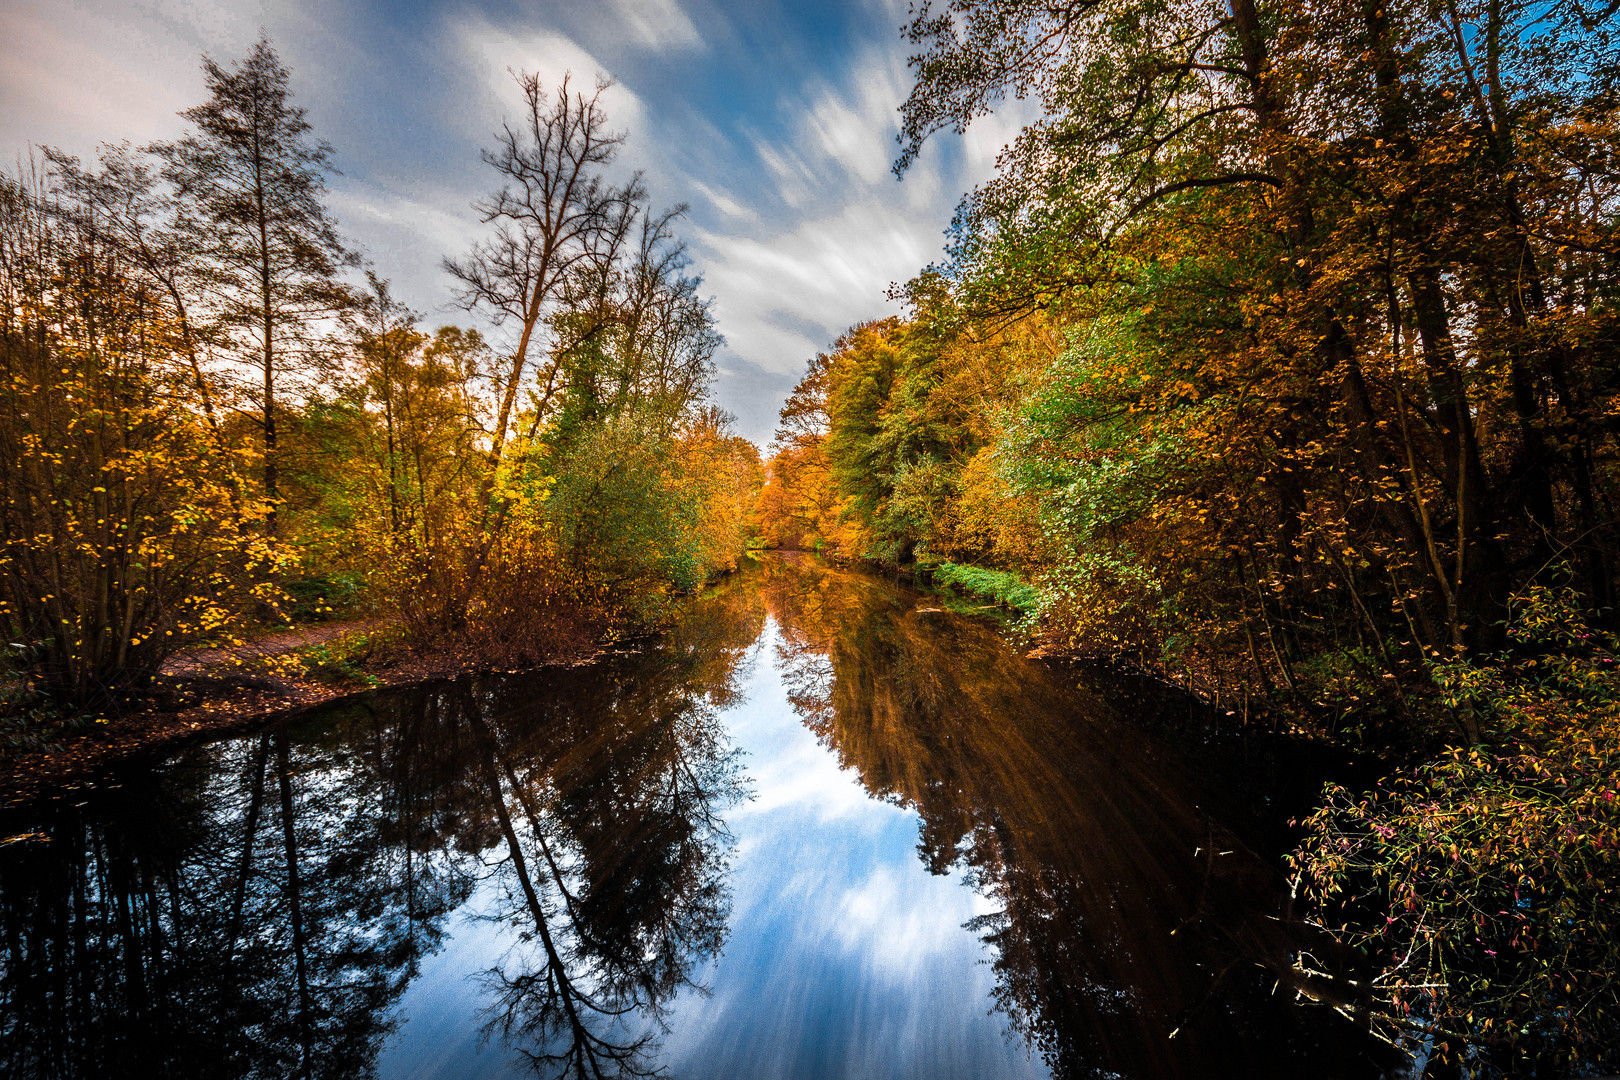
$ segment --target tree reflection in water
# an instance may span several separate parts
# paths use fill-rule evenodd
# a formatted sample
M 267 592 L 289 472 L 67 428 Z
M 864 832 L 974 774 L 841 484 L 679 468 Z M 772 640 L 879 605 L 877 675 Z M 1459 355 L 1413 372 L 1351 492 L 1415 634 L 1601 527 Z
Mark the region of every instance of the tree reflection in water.
M 541 1074 L 592 1078 L 653 1072 L 663 1010 L 725 938 L 730 837 L 719 814 L 744 793 L 742 776 L 716 716 L 730 703 L 765 616 L 756 593 L 739 590 L 699 603 L 675 632 L 638 655 L 566 672 L 462 680 L 370 696 L 260 735 L 197 747 L 163 769 L 129 768 L 100 787 L 5 815 L 3 836 L 35 836 L 0 848 L 0 1072 L 7 1076 L 345 1077 L 371 1075 L 402 991 L 445 936 L 447 919 L 477 893 L 498 897 L 489 916 L 515 928 L 517 944 L 486 980 L 488 1026 Z
M 1193 805 L 1197 781 L 1104 703 L 1047 667 L 1021 659 L 991 628 L 919 604 L 914 595 L 787 555 L 767 576 L 766 595 L 781 636 L 778 660 L 798 714 L 877 797 L 913 808 L 920 816 L 919 858 L 937 875 L 960 868 L 997 909 L 969 924 L 993 948 L 997 1006 L 1042 1055 L 1055 1077 L 1376 1076 L 1363 1039 L 1323 1010 L 1301 1015 L 1284 983 L 1299 930 L 1278 920 L 1287 891 L 1278 873 Z

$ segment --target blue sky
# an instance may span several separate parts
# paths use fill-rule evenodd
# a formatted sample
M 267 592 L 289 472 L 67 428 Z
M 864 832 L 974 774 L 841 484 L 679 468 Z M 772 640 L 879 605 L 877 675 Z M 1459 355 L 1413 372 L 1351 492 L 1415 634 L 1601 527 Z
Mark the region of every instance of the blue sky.
M 549 80 L 606 72 L 618 81 L 607 100 L 612 121 L 631 135 L 622 165 L 643 170 L 657 204 L 690 203 L 685 234 L 726 338 L 716 396 L 737 417 L 740 433 L 767 442 L 778 405 L 809 357 L 853 323 L 894 311 L 883 292 L 938 256 L 953 206 L 964 192 L 988 175 L 1011 130 L 993 117 L 964 136 L 939 139 L 902 183 L 890 173 L 899 106 L 909 87 L 904 0 L 726 3 L 709 0 L 479 0 L 463 3 L 290 0 L 8 0 L 0 9 L 0 147 L 10 156 L 42 143 L 87 156 L 102 141 L 161 139 L 181 130 L 176 112 L 202 100 L 201 52 L 231 62 L 265 29 L 293 72 L 294 92 L 320 134 L 334 145 L 343 175 L 332 180 L 331 204 L 342 225 L 405 299 L 437 322 L 473 322 L 470 316 L 444 308 L 450 287 L 438 267 L 442 256 L 460 254 L 479 227 L 467 204 L 493 183 L 478 151 L 518 101 L 507 68 L 537 70 Z

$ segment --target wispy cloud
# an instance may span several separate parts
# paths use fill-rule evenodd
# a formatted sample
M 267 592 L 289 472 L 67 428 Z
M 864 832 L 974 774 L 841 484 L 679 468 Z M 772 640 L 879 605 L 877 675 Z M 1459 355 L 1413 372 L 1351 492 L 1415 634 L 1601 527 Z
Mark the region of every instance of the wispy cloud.
M 471 15 L 451 28 L 465 61 L 485 90 L 504 105 L 503 111 L 510 117 L 517 102 L 511 72 L 535 72 L 547 88 L 556 88 L 566 75 L 580 91 L 589 94 L 598 75 L 616 80 L 602 100 L 616 127 L 642 128 L 646 112 L 639 98 L 625 84 L 620 72 L 615 72 L 572 39 L 559 33 L 544 31 L 522 32 L 498 25 L 478 15 Z
M 704 44 L 694 24 L 676 0 L 609 0 L 625 31 L 641 48 L 661 50 L 698 48 Z
M 885 207 L 856 201 L 828 217 L 801 221 L 786 231 L 756 237 L 703 233 L 696 242 L 708 286 L 715 291 L 717 313 L 733 350 L 770 372 L 794 372 L 844 328 L 893 310 L 884 297 L 889 283 L 907 278 L 938 252 L 938 221 L 908 219 Z M 809 326 L 823 331 L 818 339 L 808 335 Z
M 897 108 L 905 93 L 904 71 L 900 57 L 892 48 L 884 49 L 873 45 L 861 51 L 849 65 L 841 88 L 823 85 L 806 111 L 806 126 L 815 132 L 823 152 L 868 186 L 891 183 L 890 171 L 899 125 Z
M 693 177 L 689 182 L 692 188 L 710 205 L 716 209 L 724 216 L 750 222 L 759 222 L 759 216 L 757 211 L 740 203 L 730 194 L 711 186 Z

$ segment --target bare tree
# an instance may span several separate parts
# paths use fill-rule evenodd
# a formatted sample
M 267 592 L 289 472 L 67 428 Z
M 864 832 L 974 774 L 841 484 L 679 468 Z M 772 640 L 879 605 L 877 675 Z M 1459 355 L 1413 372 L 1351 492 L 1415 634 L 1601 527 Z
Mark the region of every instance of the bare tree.
M 596 410 L 575 420 L 599 419 L 632 409 L 659 421 L 667 432 L 692 405 L 703 397 L 713 376 L 713 355 L 724 340 L 715 328 L 709 302 L 699 295 L 702 277 L 688 273 L 691 263 L 684 243 L 677 239 L 672 227 L 688 210 L 681 204 L 661 213 L 641 212 L 636 243 L 627 244 L 616 262 L 573 277 L 562 293 L 552 319 L 553 351 L 568 386 L 557 386 L 580 395 L 583 383 L 593 383 L 582 396 L 591 397 Z M 538 413 L 532 418 L 530 435 L 544 419 Z
M 599 78 L 590 96 L 572 89 L 569 76 L 548 96 L 537 74 L 513 72 L 526 101 L 523 117 L 516 125 L 504 123 L 495 149 L 485 151 L 482 158 L 502 176 L 499 192 L 474 204 L 486 224 L 495 225 L 493 236 L 475 244 L 463 260 L 446 260 L 444 268 L 461 283 L 456 299 L 466 310 L 485 309 L 499 325 L 515 321 L 519 335 L 508 362 L 496 375 L 495 395 L 499 403 L 490 445 L 491 463 L 498 463 L 509 436 L 519 392 L 529 376 L 531 354 L 540 352 L 545 369 L 536 389 L 536 411 L 542 414 L 559 387 L 558 359 L 550 348 L 537 348 L 535 338 L 571 281 L 611 266 L 625 242 L 646 195 L 639 172 L 622 185 L 611 183 L 604 173 L 618 155 L 625 135 L 610 131 L 600 99 L 611 83 Z M 493 468 L 483 496 L 486 502 L 492 489 Z
M 687 272 L 691 264 L 684 243 L 675 240 L 671 226 L 687 209 L 683 204 L 660 216 L 646 215 L 634 259 L 626 276 L 626 355 L 633 358 L 639 399 L 655 399 L 670 413 L 683 411 L 703 396 L 713 375 L 713 356 L 723 340 L 714 327 L 709 303 L 697 294 L 702 278 Z

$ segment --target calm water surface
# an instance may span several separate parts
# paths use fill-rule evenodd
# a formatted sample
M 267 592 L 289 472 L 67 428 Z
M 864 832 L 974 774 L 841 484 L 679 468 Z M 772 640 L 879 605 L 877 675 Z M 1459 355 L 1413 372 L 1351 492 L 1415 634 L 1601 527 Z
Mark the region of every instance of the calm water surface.
M 868 577 L 775 557 L 698 601 L 675 631 L 636 654 L 569 671 L 457 680 L 370 695 L 6 813 L 0 860 L 0 1068 L 6 1076 L 476 1077 L 669 1075 L 686 1078 L 902 1078 L 1378 1076 L 1370 1050 L 1331 1012 L 1295 1006 L 1275 976 L 1298 943 L 1281 921 L 1282 881 L 1209 811 L 1210 771 L 1070 676 L 1021 659 L 987 626 L 938 609 L 935 601 Z

